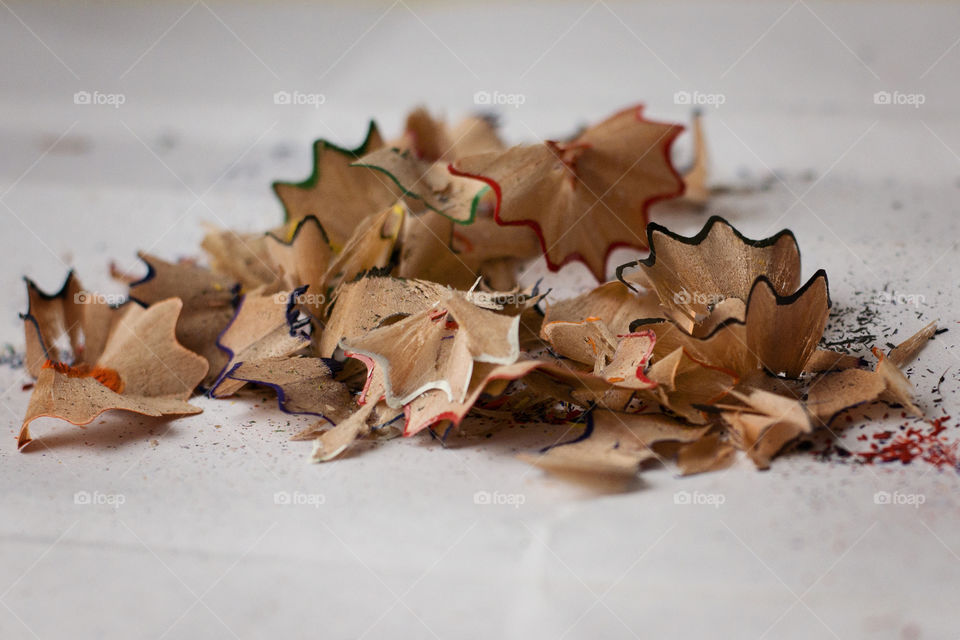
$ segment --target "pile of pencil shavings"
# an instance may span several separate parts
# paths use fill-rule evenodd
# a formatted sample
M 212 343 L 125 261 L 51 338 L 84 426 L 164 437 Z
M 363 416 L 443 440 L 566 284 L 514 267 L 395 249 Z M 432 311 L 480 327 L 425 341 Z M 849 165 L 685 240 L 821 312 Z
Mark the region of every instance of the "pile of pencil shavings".
M 741 449 L 760 469 L 796 438 L 822 427 L 847 407 L 877 401 L 896 402 L 917 415 L 910 384 L 901 369 L 936 331 L 932 324 L 886 354 L 874 349 L 876 363 L 818 347 L 831 307 L 824 271 L 802 283 L 799 247 L 791 231 L 750 241 L 721 218 L 710 218 L 695 237 L 682 237 L 646 220 L 651 203 L 672 198 L 705 199 L 703 141 L 692 169 L 681 176 L 671 162 L 671 145 L 683 127 L 646 120 L 639 107 L 624 110 L 564 141 L 505 147 L 491 118 L 473 117 L 452 128 L 419 109 L 409 116 L 403 136 L 386 144 L 373 124 L 360 148 L 349 151 L 319 140 L 314 146 L 314 172 L 305 182 L 273 185 L 287 213 L 284 225 L 261 234 L 213 229 L 202 242 L 210 267 L 141 254 L 149 274 L 129 284 L 129 300 L 116 307 L 85 291 L 72 272 L 61 291 L 48 296 L 28 281 L 29 309 L 24 315 L 27 369 L 37 379 L 18 441 L 21 448 L 31 442 L 29 424 L 45 415 L 83 426 L 106 410 L 120 409 L 150 416 L 200 413 L 188 400 L 197 392 L 224 399 L 249 384 L 275 389 L 280 411 L 317 416 L 316 424 L 294 436 L 314 440 L 313 461 L 331 461 L 360 439 L 446 432 L 477 413 L 557 426 L 558 441 L 574 422 L 582 424 L 582 436 L 522 458 L 549 471 L 580 479 L 633 478 L 646 460 L 674 458 L 683 475 L 725 467 Z M 611 248 L 623 245 L 649 250 L 648 258 L 617 267 L 617 278 L 569 300 L 547 300 L 545 292 L 517 286 L 518 270 L 542 254 L 551 270 L 578 259 L 603 283 Z

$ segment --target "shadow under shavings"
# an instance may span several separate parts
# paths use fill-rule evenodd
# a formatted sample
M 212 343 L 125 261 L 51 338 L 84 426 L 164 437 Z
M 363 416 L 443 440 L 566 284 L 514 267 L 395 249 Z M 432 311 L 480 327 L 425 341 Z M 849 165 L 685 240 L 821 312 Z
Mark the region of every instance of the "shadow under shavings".
M 551 424 L 547 423 L 518 423 L 506 420 L 471 415 L 462 424 L 460 430 L 451 430 L 443 439 L 441 434 L 429 439 L 434 445 L 453 450 L 468 449 L 483 450 L 493 456 L 503 456 L 512 457 L 523 452 L 534 456 L 548 448 L 577 440 L 584 432 L 586 425 L 582 423 Z M 610 495 L 633 492 L 648 487 L 639 474 L 632 477 L 610 476 L 594 473 L 562 473 L 555 471 L 548 472 L 531 468 L 531 474 L 539 474 L 544 482 L 560 482 L 584 489 L 588 495 Z M 643 468 L 662 466 L 655 460 Z
M 444 448 L 457 449 L 472 447 L 480 447 L 498 455 L 514 455 L 520 453 L 534 453 L 553 446 L 579 438 L 584 432 L 585 424 L 575 423 L 552 424 L 542 423 L 517 423 L 512 421 L 478 416 L 470 416 L 464 420 L 459 429 L 451 429 L 449 434 L 437 433 L 437 438 Z
M 163 437 L 176 433 L 176 427 L 172 424 L 177 420 L 177 416 L 152 417 L 120 412 L 103 414 L 88 425 L 77 426 L 55 418 L 39 418 L 31 424 L 31 434 L 34 438 L 21 452 L 28 455 L 75 449 L 85 451 L 92 449 L 117 449 L 134 445 L 141 445 L 146 441 Z

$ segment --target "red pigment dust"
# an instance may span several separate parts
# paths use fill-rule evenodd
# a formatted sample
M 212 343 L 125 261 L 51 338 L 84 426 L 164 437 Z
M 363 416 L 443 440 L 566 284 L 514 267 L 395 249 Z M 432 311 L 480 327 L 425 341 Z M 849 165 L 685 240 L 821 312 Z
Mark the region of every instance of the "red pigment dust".
M 940 468 L 947 466 L 960 469 L 960 454 L 958 448 L 960 441 L 950 442 L 948 438 L 942 435 L 951 416 L 943 416 L 926 422 L 924 426 L 909 426 L 899 432 L 886 431 L 875 434 L 871 437 L 879 442 L 870 443 L 870 451 L 854 452 L 864 463 L 871 464 L 878 462 L 899 462 L 907 464 L 915 460 L 921 460 Z M 859 436 L 857 440 L 866 441 L 867 436 Z
M 91 377 L 116 393 L 121 393 L 124 386 L 119 374 L 115 370 L 104 367 L 96 366 L 91 368 L 87 365 L 70 366 L 62 362 L 47 360 L 42 367 L 46 369 L 51 369 L 71 377 Z

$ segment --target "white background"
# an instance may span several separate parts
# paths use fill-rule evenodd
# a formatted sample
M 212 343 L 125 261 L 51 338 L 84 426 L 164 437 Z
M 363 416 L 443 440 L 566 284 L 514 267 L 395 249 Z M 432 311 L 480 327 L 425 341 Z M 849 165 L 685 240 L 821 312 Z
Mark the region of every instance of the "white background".
M 880 343 L 898 340 L 935 318 L 948 328 L 912 366 L 920 404 L 934 416 L 956 411 L 958 254 L 960 7 L 947 4 L 719 3 L 594 4 L 416 3 L 399 0 L 392 4 L 8 4 L 0 1 L 0 252 L 3 268 L 0 340 L 21 349 L 22 274 L 55 291 L 71 265 L 90 289 L 118 293 L 106 265 L 136 270 L 138 248 L 169 259 L 197 254 L 204 221 L 253 231 L 275 225 L 283 215 L 268 186 L 273 179 L 301 179 L 309 173 L 311 140 L 320 135 L 351 146 L 360 142 L 369 116 L 389 135 L 397 133 L 406 110 L 422 102 L 453 119 L 472 111 L 475 91 L 521 94 L 525 104 L 500 109 L 506 137 L 513 142 L 560 136 L 632 102 L 645 101 L 651 116 L 686 121 L 690 107 L 674 103 L 675 91 L 723 95 L 723 105 L 705 108 L 715 181 L 737 188 L 710 205 L 753 238 L 791 227 L 800 241 L 806 276 L 824 266 L 837 308 L 873 302 L 882 288 L 923 301 L 916 305 L 875 304 Z M 762 474 L 744 462 L 725 472 L 681 479 L 670 469 L 653 469 L 629 493 L 600 496 L 546 477 L 512 457 L 562 430 L 534 426 L 487 440 L 451 439 L 446 449 L 426 437 L 365 447 L 358 454 L 322 467 L 305 463 L 311 444 L 287 442 L 308 420 L 279 415 L 270 394 L 255 392 L 227 401 L 198 400 L 204 414 L 168 423 L 115 414 L 82 429 L 52 420 L 35 422 L 33 451 L 17 454 L 14 439 L 28 399 L 23 370 L 0 367 L 7 438 L 0 454 L 0 638 L 517 637 L 956 638 L 960 540 L 956 473 L 922 465 L 869 467 L 818 461 L 809 452 L 787 455 Z M 574 266 L 547 279 L 562 295 L 587 285 L 584 269 Z M 684 232 L 696 232 L 706 216 L 657 211 L 654 218 Z M 274 105 L 274 91 L 323 94 L 321 107 Z M 922 107 L 873 104 L 877 90 L 924 95 Z M 73 104 L 76 91 L 124 95 L 121 107 Z M 720 508 L 674 504 L 678 490 L 722 496 Z M 878 490 L 924 496 L 921 507 L 874 504 Z M 522 506 L 476 505 L 478 490 L 523 499 Z M 77 491 L 123 498 L 121 506 L 75 504 Z M 277 491 L 317 502 L 318 506 L 276 504 Z M 902 424 L 876 418 L 866 431 Z M 939 407 L 932 390 L 945 370 Z M 611 265 L 634 256 L 621 250 Z

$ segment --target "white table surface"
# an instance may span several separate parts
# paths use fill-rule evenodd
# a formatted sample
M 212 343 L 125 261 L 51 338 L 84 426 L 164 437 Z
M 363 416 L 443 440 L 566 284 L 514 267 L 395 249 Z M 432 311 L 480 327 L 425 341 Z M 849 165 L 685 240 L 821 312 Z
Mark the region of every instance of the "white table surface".
M 472 110 L 476 90 L 523 94 L 524 105 L 501 109 L 505 134 L 512 142 L 554 136 L 634 101 L 645 101 L 651 116 L 686 119 L 687 107 L 673 103 L 677 90 L 724 95 L 724 105 L 706 110 L 715 181 L 746 187 L 710 205 L 752 237 L 792 227 L 802 247 L 805 275 L 826 267 L 836 306 L 873 303 L 882 287 L 923 300 L 917 305 L 877 305 L 879 336 L 900 326 L 898 338 L 936 318 L 949 328 L 914 363 L 919 401 L 933 416 L 958 412 L 958 202 L 960 198 L 960 6 L 944 4 L 735 3 L 539 4 L 516 8 L 507 3 L 263 4 L 224 3 L 8 4 L 0 1 L 0 258 L 3 268 L 0 340 L 22 350 L 23 274 L 54 291 L 72 265 L 89 288 L 118 293 L 106 265 L 135 269 L 137 248 L 169 258 L 197 254 L 203 221 L 261 230 L 282 218 L 269 181 L 307 176 L 314 136 L 357 144 L 371 115 L 392 134 L 408 108 L 422 102 L 455 118 Z M 8 437 L 0 452 L 0 638 L 297 638 L 507 637 L 956 638 L 960 633 L 960 506 L 957 472 L 922 465 L 857 466 L 795 452 L 761 474 L 744 461 L 727 471 L 684 479 L 664 468 L 647 471 L 633 492 L 601 496 L 545 476 L 512 457 L 535 439 L 515 432 L 482 441 L 452 439 L 447 449 L 426 437 L 384 443 L 323 467 L 306 463 L 311 444 L 287 441 L 308 420 L 279 414 L 265 391 L 225 401 L 198 400 L 204 414 L 166 423 L 116 413 L 82 429 L 47 419 L 34 424 L 43 443 L 17 454 L 14 438 L 29 397 L 23 370 L 1 366 L 0 390 Z M 122 107 L 74 105 L 73 93 L 81 90 L 124 95 Z M 923 106 L 875 105 L 872 94 L 882 90 L 924 95 Z M 322 93 L 321 107 L 274 105 L 273 92 Z M 572 267 L 546 280 L 562 292 L 587 285 L 583 268 Z M 720 508 L 674 504 L 678 490 L 722 495 Z M 656 213 L 655 218 L 685 232 L 697 231 L 705 215 Z M 874 504 L 878 490 L 924 496 L 921 507 Z M 518 496 L 519 506 L 474 504 L 478 490 Z M 75 504 L 75 492 L 118 497 L 124 504 Z M 309 497 L 316 505 L 277 505 L 275 493 Z M 943 371 L 942 404 L 934 405 L 933 387 Z M 867 431 L 901 423 L 873 419 Z

